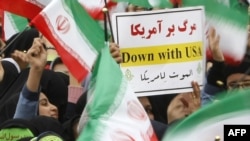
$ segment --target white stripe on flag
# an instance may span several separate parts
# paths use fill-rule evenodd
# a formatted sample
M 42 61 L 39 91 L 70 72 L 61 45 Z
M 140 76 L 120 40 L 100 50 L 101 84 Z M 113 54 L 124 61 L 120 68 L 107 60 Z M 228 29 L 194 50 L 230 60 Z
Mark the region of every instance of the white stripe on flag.
M 36 5 L 41 8 L 43 8 L 47 6 L 51 1 L 52 0 L 25 0 L 28 2 L 32 4 Z
M 16 22 L 13 18 L 12 14 L 6 11 L 4 11 L 3 20 L 3 26 L 4 36 L 4 40 L 8 40 L 11 36 L 19 32 L 21 32 L 17 26 L 19 26 L 23 29 L 24 29 L 26 28 L 21 26 L 25 25 L 29 24 L 28 23 L 28 22 L 25 18 L 21 19 L 23 17 L 18 17 L 20 18 L 19 21 L 20 22 L 22 22 L 21 20 L 23 20 L 23 21 L 22 25 L 20 24 L 22 23 L 16 23 Z
M 65 10 L 65 5 L 63 5 L 61 1 L 55 0 L 51 2 L 51 4 L 46 7 L 42 13 L 42 15 L 46 21 L 47 24 L 54 37 L 65 50 L 66 50 L 84 66 L 87 66 L 89 70 L 90 70 L 96 58 L 97 54 L 97 53 L 93 48 L 92 46 L 86 38 L 83 32 L 82 34 L 79 29 L 77 24 L 74 20 L 70 14 L 69 8 Z M 57 8 L 55 11 L 55 7 Z
M 19 32 L 17 28 L 13 22 L 14 22 L 13 20 L 10 16 L 8 12 L 4 12 L 3 23 L 4 36 L 5 40 L 8 40 L 10 37 L 18 32 Z

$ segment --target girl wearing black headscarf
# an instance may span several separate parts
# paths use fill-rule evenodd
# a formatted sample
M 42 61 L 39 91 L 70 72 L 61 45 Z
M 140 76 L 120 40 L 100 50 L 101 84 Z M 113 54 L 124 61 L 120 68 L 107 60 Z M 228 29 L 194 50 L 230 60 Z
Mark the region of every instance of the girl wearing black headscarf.
M 27 53 L 27 59 L 29 60 L 30 68 L 27 80 L 21 92 L 14 117 L 15 118 L 31 118 L 37 115 L 40 115 L 52 117 L 58 119 L 63 122 L 63 115 L 65 111 L 67 103 L 67 86 L 61 77 L 55 74 L 55 72 L 47 70 L 45 72 L 44 68 L 46 64 L 47 54 L 45 49 L 44 49 L 42 40 L 39 38 L 35 38 L 34 42 L 32 46 Z

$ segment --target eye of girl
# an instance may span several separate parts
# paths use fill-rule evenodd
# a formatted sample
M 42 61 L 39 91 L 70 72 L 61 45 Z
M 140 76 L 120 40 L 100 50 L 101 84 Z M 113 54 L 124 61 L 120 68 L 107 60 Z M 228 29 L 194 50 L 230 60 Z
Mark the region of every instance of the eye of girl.
M 153 113 L 152 108 L 151 106 L 146 106 L 145 109 L 146 113 L 151 114 Z
M 44 106 L 47 106 L 48 104 L 48 100 L 46 99 L 41 99 L 39 103 Z

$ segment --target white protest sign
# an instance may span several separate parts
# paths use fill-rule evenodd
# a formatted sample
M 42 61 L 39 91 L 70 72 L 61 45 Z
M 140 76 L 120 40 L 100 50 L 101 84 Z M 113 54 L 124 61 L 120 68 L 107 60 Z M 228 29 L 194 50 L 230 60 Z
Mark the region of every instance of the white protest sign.
M 112 14 L 112 24 L 116 43 L 119 44 L 123 60 L 121 64 L 121 68 L 124 74 L 132 85 L 135 92 L 138 96 L 166 94 L 185 92 L 192 91 L 191 81 L 197 81 L 200 86 L 202 86 L 205 72 L 204 64 L 205 57 L 203 41 L 204 41 L 204 11 L 203 7 L 191 7 L 187 8 L 182 8 L 151 11 L 120 13 Z

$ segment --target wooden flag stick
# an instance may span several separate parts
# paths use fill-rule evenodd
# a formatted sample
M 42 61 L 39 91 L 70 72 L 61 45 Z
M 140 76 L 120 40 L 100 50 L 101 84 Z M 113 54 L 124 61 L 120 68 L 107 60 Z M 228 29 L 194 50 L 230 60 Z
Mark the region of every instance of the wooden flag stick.
M 109 25 L 110 32 L 111 36 L 111 42 L 114 42 L 114 38 L 113 33 L 111 21 L 109 11 L 107 5 L 107 0 L 104 0 L 105 4 L 105 8 L 107 9 L 105 16 L 106 15 L 108 21 L 107 21 Z M 104 16 L 104 18 L 105 18 L 105 17 Z
M 107 9 L 105 6 L 102 10 L 104 15 L 104 32 L 105 42 L 109 41 L 108 40 L 108 35 L 107 22 L 107 15 L 106 17 L 107 13 Z
M 215 141 L 220 141 L 220 136 L 216 136 L 215 139 Z

